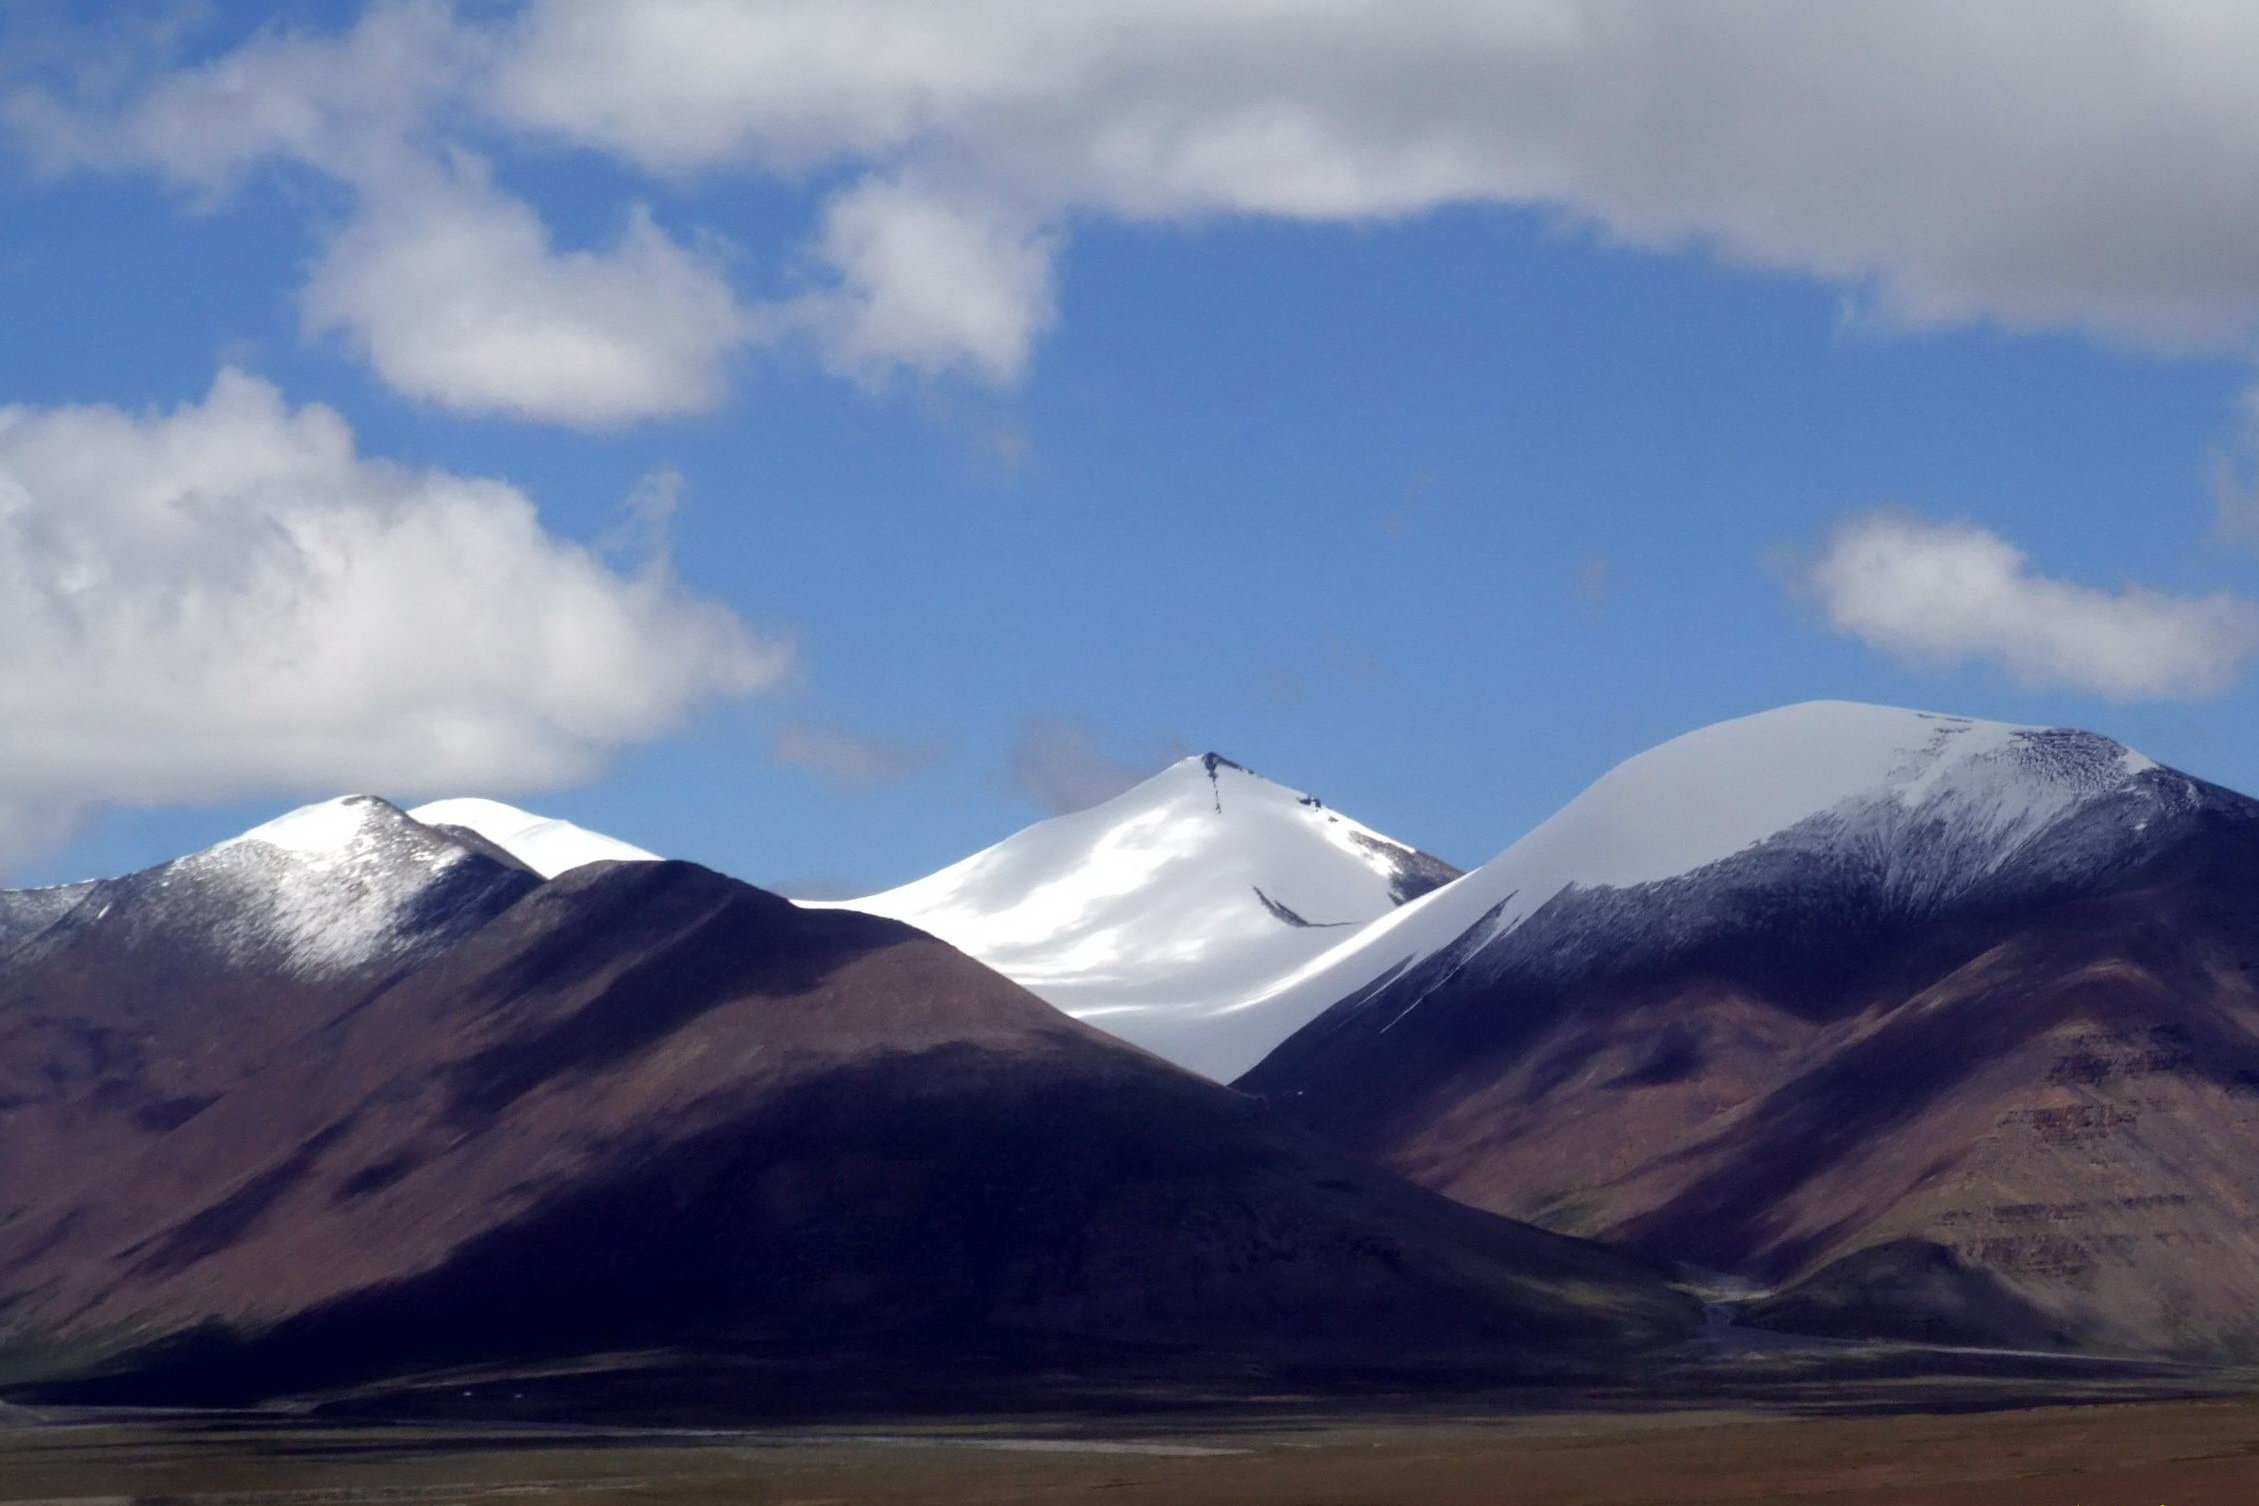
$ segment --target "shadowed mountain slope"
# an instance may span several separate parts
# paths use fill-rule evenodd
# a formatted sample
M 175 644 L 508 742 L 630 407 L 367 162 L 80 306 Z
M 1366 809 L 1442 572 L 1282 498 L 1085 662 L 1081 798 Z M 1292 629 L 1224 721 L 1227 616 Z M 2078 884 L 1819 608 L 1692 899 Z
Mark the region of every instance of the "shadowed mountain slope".
M 1457 907 L 1443 922 L 1405 910 L 1392 954 L 1336 960 L 1342 1000 L 1241 1081 L 1314 1131 L 1465 1202 L 1784 1288 L 1757 1316 L 1785 1327 L 2207 1355 L 2259 1353 L 2259 805 L 2083 733 L 1997 726 L 1868 707 L 1798 707 L 1691 735 L 1626 765 L 1499 859 L 1424 903 Z
M 7 954 L 0 989 L 0 1317 L 15 1375 L 78 1381 L 77 1395 L 203 1400 L 262 1395 L 418 1367 L 640 1347 L 961 1345 L 1022 1336 L 1095 1367 L 1125 1344 L 1238 1363 L 1471 1364 L 1504 1374 L 1617 1358 L 1684 1333 L 1692 1307 L 1629 1258 L 1455 1205 L 1311 1144 L 1250 1101 L 1097 1034 L 932 938 L 878 916 L 809 910 L 686 863 L 594 863 L 545 883 L 467 831 L 426 827 L 381 802 L 352 800 L 146 874 L 97 885 Z

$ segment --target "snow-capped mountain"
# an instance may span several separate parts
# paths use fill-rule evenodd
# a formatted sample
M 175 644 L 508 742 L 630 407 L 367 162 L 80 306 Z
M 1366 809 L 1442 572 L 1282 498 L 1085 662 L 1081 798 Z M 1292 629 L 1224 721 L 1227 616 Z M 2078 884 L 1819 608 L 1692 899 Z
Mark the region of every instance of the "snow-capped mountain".
M 31 953 L 78 946 L 115 958 L 152 946 L 221 963 L 307 977 L 328 977 L 402 961 L 461 934 L 537 883 L 527 869 L 475 836 L 425 825 L 378 796 L 355 795 L 303 806 L 209 848 L 133 874 L 52 888 L 0 893 L 0 944 L 14 965 Z
M 599 861 L 655 861 L 657 855 L 634 845 L 563 820 L 531 813 L 498 801 L 479 798 L 449 798 L 418 805 L 406 813 L 415 820 L 434 827 L 456 827 L 475 832 L 545 878 Z
M 337 1257 L 293 1266 L 303 1296 L 386 1236 L 415 1176 L 424 1221 L 501 1207 L 592 1145 L 645 1147 L 660 1123 L 700 1168 L 711 1144 L 762 1157 L 821 1123 L 851 1166 L 895 1165 L 904 1230 L 928 1230 L 961 1200 L 1019 1184 L 992 1167 L 1022 1152 L 1042 1157 L 1031 1261 L 1088 1219 L 1048 1222 L 1114 1149 L 1218 1145 L 1251 1125 L 1289 1125 L 1473 1207 L 1776 1288 L 1755 1318 L 1808 1330 L 2252 1357 L 2259 1347 L 2259 910 L 2259 805 L 2088 733 L 1818 702 L 1695 731 L 1624 763 L 1491 862 L 1465 876 L 1221 758 L 1190 758 L 1100 807 L 1042 823 L 926 879 L 858 902 L 798 907 L 686 864 L 491 801 L 439 801 L 410 813 L 365 795 L 307 806 L 204 851 L 123 878 L 0 894 L 0 1104 L 0 1162 L 33 1170 L 0 1190 L 0 1281 L 189 1318 L 209 1291 L 256 1311 L 314 1230 Z M 1186 1269 L 1234 1268 L 1317 1205 L 1262 1212 L 1259 1177 L 1173 1221 L 1105 1210 L 1109 1230 L 1149 1230 Z M 807 1216 L 870 1226 L 869 1184 L 836 1181 L 824 1148 L 780 1183 L 838 1197 Z M 591 1207 L 644 1207 L 645 1160 L 556 1204 L 568 1236 Z M 905 1143 L 901 1106 L 962 1090 L 964 1113 Z M 1187 1250 L 1179 1237 L 1254 1207 L 1253 1244 Z M 493 1304 L 476 1283 L 417 1313 L 442 1332 Z M 712 1227 L 696 1220 L 645 1253 L 672 1280 Z M 448 1162 L 466 1127 L 500 1118 L 514 1149 Z M 1097 1032 L 1235 1084 L 1273 1105 L 1266 1115 Z M 1359 1262 L 1400 1230 L 1378 1213 L 1342 1236 Z M 1053 1048 L 1092 1067 L 1003 1092 Z M 562 1249 L 536 1220 L 514 1230 L 532 1270 Z M 1298 1288 L 1334 1303 L 1333 1277 L 1290 1252 Z M 151 1171 L 128 1197 L 86 1191 L 128 1164 Z M 808 1085 L 792 1084 L 822 1060 L 874 1075 Z M 684 1109 L 729 1103 L 745 1113 L 698 1130 Z
M 308 976 L 335 976 L 380 963 L 401 961 L 466 932 L 542 880 L 595 861 L 656 861 L 652 853 L 610 837 L 491 800 L 450 798 L 405 811 L 378 796 L 351 795 L 299 807 L 216 845 L 138 873 L 36 889 L 0 891 L 0 958 L 26 947 L 60 947 L 97 932 L 103 945 L 129 947 L 163 936 L 166 946 L 199 948 L 230 959 Z
M 1085 810 L 1046 820 L 932 875 L 884 893 L 836 904 L 910 922 L 996 969 L 1064 1011 L 1193 1070 L 1228 1081 L 1309 1018 L 1290 1007 L 1247 1007 L 1279 979 L 1381 916 L 1457 876 L 1451 867 L 1213 753 L 1185 759 L 1119 796 Z
M 1316 959 L 1272 996 L 1319 1015 L 1236 1083 L 1312 1131 L 1463 1202 L 1784 1290 L 1762 1314 L 1789 1327 L 2013 1345 L 2065 1343 L 2196 1355 L 2259 1352 L 2259 1034 L 2259 802 L 2179 773 L 2094 734 L 1825 702 L 1791 707 L 1690 733 L 1621 765 L 1496 859 Z
M 1246 1003 L 1348 934 L 1456 877 L 1457 870 L 1217 755 L 1188 758 L 1102 805 L 1040 823 L 929 877 L 865 899 L 817 904 L 898 918 L 940 937 L 1073 1015 L 1194 1070 L 1225 1080 L 1250 1066 L 1307 1018 L 1311 1010 Z M 655 854 L 619 839 L 490 799 L 450 797 L 403 811 L 375 797 L 354 796 L 303 807 L 211 849 L 139 875 L 47 890 L 0 892 L 0 952 L 72 916 L 81 924 L 129 891 L 162 891 L 193 880 L 214 942 L 237 949 L 262 947 L 298 968 L 338 970 L 382 952 L 419 927 L 444 926 L 450 873 L 472 857 L 478 892 L 503 868 L 546 880 L 593 863 L 661 861 Z
M 226 891 L 237 913 L 215 927 L 216 939 L 242 956 L 278 955 L 299 972 L 337 971 L 405 954 L 461 933 L 492 905 L 531 887 L 478 846 L 419 822 L 380 797 L 347 796 L 297 809 L 211 848 L 156 870 L 157 889 L 204 888 Z
M 87 1401 L 233 1403 L 438 1371 L 453 1394 L 465 1366 L 518 1397 L 577 1355 L 566 1399 L 625 1352 L 656 1352 L 750 1407 L 806 1404 L 808 1375 L 841 1376 L 844 1397 L 895 1394 L 1040 1345 L 1029 1398 L 1118 1376 L 1143 1390 L 1162 1356 L 1203 1377 L 1350 1375 L 1562 1374 L 1682 1342 L 1700 1313 L 1641 1261 L 1457 1206 L 1311 1142 L 1231 1093 L 1073 1021 L 951 947 L 881 916 L 807 909 L 687 862 L 589 863 L 546 882 L 478 836 L 363 798 L 313 806 L 164 867 L 33 903 L 64 910 L 0 965 L 0 1325 L 12 1384 Z
M 484 798 L 444 799 L 405 811 L 378 796 L 352 795 L 301 806 L 225 841 L 139 873 L 44 888 L 0 891 L 0 955 L 44 937 L 51 944 L 101 922 L 118 938 L 169 926 L 239 959 L 261 959 L 305 973 L 337 973 L 457 934 L 535 882 L 593 862 L 656 860 L 655 855 L 618 839 Z
M 1403 1009 L 1416 1006 L 1409 979 L 1425 963 L 1495 972 L 1514 963 L 1570 971 L 1601 961 L 1620 966 L 1691 933 L 1703 907 L 1795 878 L 1806 893 L 1772 895 L 1783 905 L 1824 903 L 1809 881 L 1815 869 L 1856 888 L 1864 921 L 1919 911 L 1986 888 L 2045 882 L 2114 862 L 2137 848 L 2148 825 L 2193 811 L 2206 787 L 2104 737 L 2067 729 L 2020 726 L 1856 703 L 1811 701 L 1718 724 L 1676 738 L 1622 763 L 1493 860 L 1330 948 L 1265 992 L 1257 1005 L 1309 1019 L 1336 1002 L 1404 981 L 1388 995 Z

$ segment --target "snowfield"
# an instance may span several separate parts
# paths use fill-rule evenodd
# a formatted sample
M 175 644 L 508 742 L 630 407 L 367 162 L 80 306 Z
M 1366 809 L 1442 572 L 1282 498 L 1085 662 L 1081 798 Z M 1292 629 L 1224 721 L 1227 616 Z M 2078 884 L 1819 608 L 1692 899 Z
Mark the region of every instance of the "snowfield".
M 477 833 L 545 878 L 599 861 L 656 861 L 657 854 L 560 819 L 536 815 L 498 801 L 476 798 L 449 798 L 418 805 L 406 813 L 425 825 L 462 827 Z
M 991 966 L 1065 1012 L 1195 1071 L 1226 1081 L 1248 1068 L 1302 1021 L 1276 1011 L 1248 1013 L 1246 1002 L 1406 899 L 1451 878 L 1455 871 L 1293 791 L 1211 753 L 1185 759 L 1110 801 L 1038 824 L 930 876 L 884 893 L 827 905 L 886 915 L 917 926 Z

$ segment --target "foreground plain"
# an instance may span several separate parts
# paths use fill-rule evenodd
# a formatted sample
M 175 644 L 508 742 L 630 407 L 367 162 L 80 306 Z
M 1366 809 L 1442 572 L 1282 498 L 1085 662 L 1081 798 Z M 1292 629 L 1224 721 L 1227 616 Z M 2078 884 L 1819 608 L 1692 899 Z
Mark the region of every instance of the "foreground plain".
M 1661 1506 L 1665 1503 L 1826 1503 L 1830 1506 L 2175 1506 L 2249 1501 L 2259 1494 L 2259 1399 L 2248 1396 L 2000 1407 L 1982 1389 L 1896 1400 L 1915 1409 L 1875 1411 L 1876 1398 L 1847 1397 L 1823 1406 L 1589 1410 L 1491 1409 L 1475 1404 L 1418 1413 L 1342 1416 L 1292 1406 L 1164 1421 L 989 1420 L 975 1425 L 745 1431 L 340 1423 L 256 1415 L 11 1414 L 0 1428 L 0 1506 L 117 1506 L 159 1500 L 184 1506 L 327 1506 L 496 1499 L 581 1506 L 856 1506 L 860 1503 L 1007 1503 L 1093 1500 L 1123 1506 L 1435 1506 L 1512 1501 L 1524 1506 Z

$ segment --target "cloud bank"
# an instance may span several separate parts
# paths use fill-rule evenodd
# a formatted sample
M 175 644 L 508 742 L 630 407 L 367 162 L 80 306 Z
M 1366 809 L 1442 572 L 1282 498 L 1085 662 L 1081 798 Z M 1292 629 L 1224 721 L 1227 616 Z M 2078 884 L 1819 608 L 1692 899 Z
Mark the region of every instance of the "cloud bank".
M 739 305 L 713 257 L 675 243 L 636 205 L 616 245 L 600 250 L 557 250 L 531 207 L 490 190 L 479 171 L 459 171 L 452 176 L 409 174 L 387 182 L 326 249 L 300 299 L 304 326 L 313 335 L 335 334 L 393 390 L 459 413 L 496 415 L 594 428 L 708 410 L 727 389 L 726 360 L 755 333 L 754 317 Z
M 535 789 L 587 777 L 614 751 L 665 733 L 706 702 L 763 689 L 785 673 L 789 656 L 722 607 L 683 591 L 659 557 L 627 573 L 542 529 L 529 498 L 504 483 L 400 466 L 360 455 L 345 421 L 324 406 L 290 407 L 269 383 L 230 369 L 201 401 L 146 414 L 106 406 L 0 407 L 0 714 L 0 821 L 19 833 L 60 830 L 85 807 L 365 788 L 403 795 Z
M 1013 382 L 1055 316 L 1054 259 L 1081 221 L 1173 223 L 1227 215 L 1359 223 L 1468 203 L 1517 206 L 1632 246 L 1704 248 L 1726 261 L 1843 283 L 1879 321 L 2075 330 L 2155 349 L 2248 353 L 2259 324 L 2259 200 L 2245 190 L 2259 143 L 2259 11 L 2223 0 L 2008 0 L 1859 7 L 1724 0 L 1668 6 L 1623 0 L 1353 0 L 1318 7 L 1275 0 L 967 0 L 941 7 L 888 0 L 535 0 L 511 10 L 375 0 L 343 34 L 266 30 L 222 56 L 165 60 L 130 87 L 19 89 L 8 107 L 20 138 L 54 170 L 140 168 L 207 197 L 278 161 L 347 183 L 356 203 L 307 302 L 310 328 L 335 332 L 401 390 L 449 407 L 590 425 L 694 411 L 715 401 L 728 355 L 754 342 L 804 335 L 831 366 L 869 381 L 896 370 Z M 817 270 L 809 288 L 759 304 L 732 287 L 725 263 L 620 206 L 617 245 L 559 249 L 533 211 L 463 163 L 472 151 L 591 150 L 654 182 L 685 186 L 753 179 L 823 186 L 799 251 Z M 449 360 L 441 332 L 480 288 L 509 288 L 498 323 Z M 538 316 L 563 322 L 561 369 L 547 369 L 526 332 Z M 425 293 L 378 316 L 354 288 Z
M 2031 688 L 2085 691 L 2120 701 L 2206 699 L 2231 690 L 2259 652 L 2259 604 L 2228 593 L 2183 597 L 2137 587 L 2107 591 L 2037 574 L 2022 550 L 1996 534 L 1967 524 L 1943 524 L 1891 511 L 1847 519 L 1798 581 L 1832 628 L 1904 661 L 1923 666 L 1987 665 Z
M 672 238 L 639 202 L 621 205 L 612 243 L 561 248 L 535 208 L 495 185 L 488 162 L 463 144 L 461 126 L 485 90 L 495 40 L 435 0 L 379 0 L 336 36 L 267 27 L 232 52 L 190 65 L 156 67 L 122 93 L 17 89 L 5 101 L 16 134 L 46 173 L 150 171 L 207 210 L 222 208 L 260 168 L 305 169 L 343 188 L 348 207 L 342 218 L 325 217 L 322 249 L 298 300 L 307 335 L 334 338 L 398 393 L 451 411 L 599 429 L 711 410 L 727 392 L 729 357 L 755 339 L 759 322 L 732 288 L 719 253 Z
M 2233 4 L 2015 0 L 1979 7 L 1924 0 L 1886 7 L 1787 6 L 1751 0 L 1674 7 L 1623 0 L 1455 0 L 1298 6 L 1271 0 L 1102 0 L 1067 7 L 989 0 L 929 8 L 872 0 L 537 0 L 500 36 L 488 104 L 499 119 L 609 152 L 657 173 L 739 169 L 778 173 L 861 164 L 922 177 L 971 203 L 1027 205 L 1057 223 L 1088 212 L 1150 222 L 1224 213 L 1357 221 L 1482 201 L 1563 211 L 1637 245 L 1700 241 L 1733 260 L 1870 285 L 1884 311 L 1916 323 L 1992 318 L 2014 325 L 2084 327 L 2154 344 L 2240 345 L 2259 313 L 2259 207 L 2233 191 L 2259 143 L 2259 108 L 2246 84 L 2259 57 L 2259 17 Z
M 2227 0 L 1907 0 L 1888 6 L 1624 0 L 1091 0 L 1063 6 L 1012 0 L 528 0 L 513 7 L 371 0 L 342 31 L 270 26 L 218 51 L 156 37 L 140 65 L 53 66 L 4 90 L 10 136 L 50 173 L 148 173 L 205 207 L 278 170 L 339 188 L 313 269 L 298 298 L 307 334 L 336 342 L 402 394 L 454 411 L 600 428 L 713 408 L 748 349 L 805 344 L 831 369 L 868 384 L 902 373 L 1004 386 L 1021 379 L 1048 329 L 1063 318 L 1057 258 L 1093 220 L 1169 226 L 1232 217 L 1366 224 L 1462 205 L 1506 206 L 1618 245 L 1683 251 L 1841 286 L 1870 325 L 2070 331 L 2150 351 L 2251 356 L 2259 339 L 2259 89 L 2259 10 Z M 2011 543 L 1978 531 L 1868 519 L 1840 533 L 1813 582 L 1832 623 L 1903 658 L 1992 664 L 2023 681 L 2132 697 L 2216 694 L 2246 662 L 2246 609 L 2238 599 L 2093 589 L 2036 575 Z M 509 183 L 512 166 L 588 152 L 608 167 L 616 231 L 571 245 Z M 805 220 L 749 254 L 686 222 L 668 228 L 640 200 L 687 205 L 751 182 L 802 189 Z M 2259 515 L 2248 459 L 2231 454 L 2220 473 L 2223 518 Z M 1053 807 L 1107 781 L 1027 781 Z M 756 253 L 769 290 L 743 285 Z

